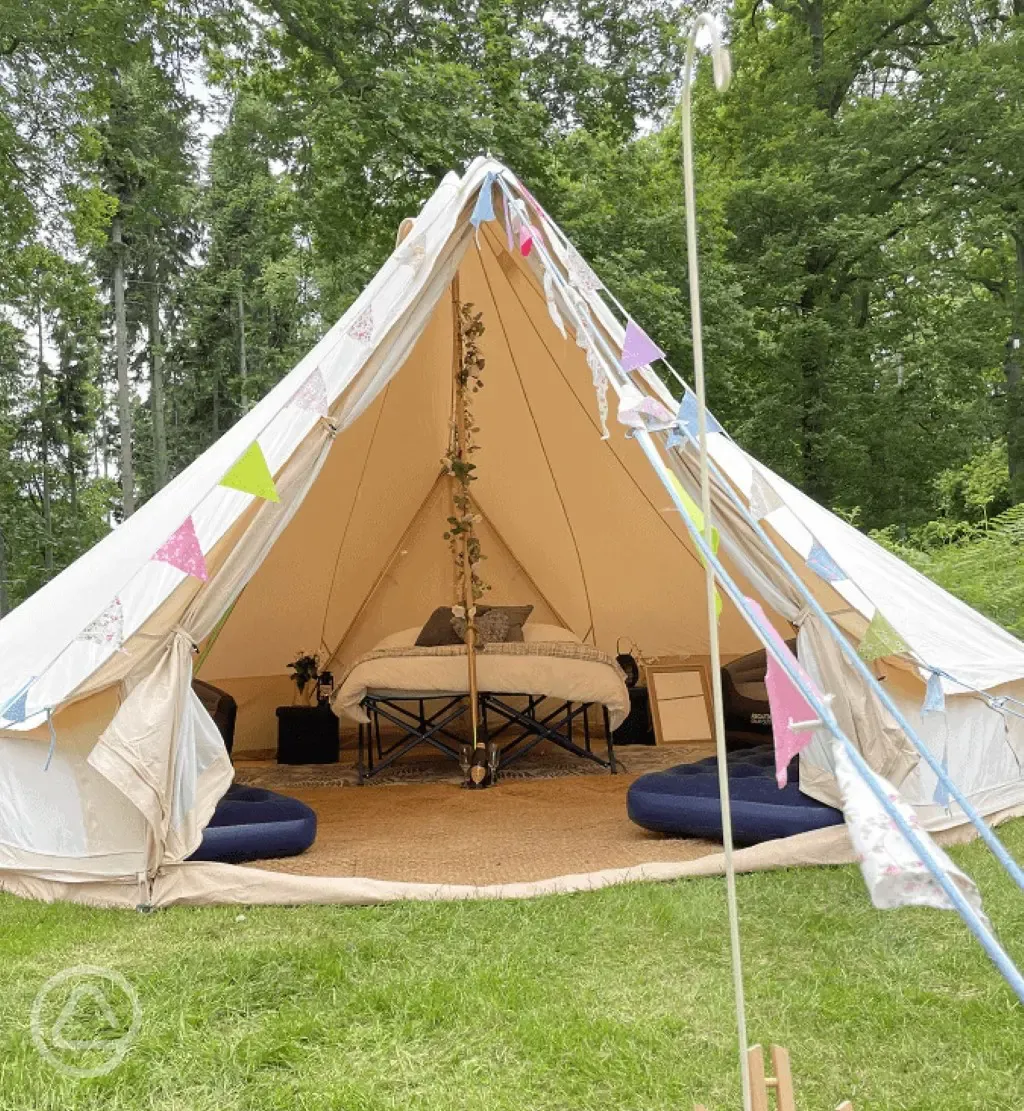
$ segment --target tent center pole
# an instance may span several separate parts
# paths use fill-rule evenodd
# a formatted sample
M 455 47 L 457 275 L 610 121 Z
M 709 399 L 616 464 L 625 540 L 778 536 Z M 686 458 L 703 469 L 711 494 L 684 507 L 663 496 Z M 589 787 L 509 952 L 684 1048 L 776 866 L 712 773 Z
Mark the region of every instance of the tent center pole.
M 464 768 L 467 778 L 466 785 L 472 787 L 486 786 L 489 778 L 485 747 L 480 737 L 479 720 L 479 698 L 476 661 L 476 647 L 475 604 L 469 544 L 469 533 L 464 530 L 459 532 L 455 572 L 455 588 L 457 603 L 464 608 L 466 616 L 466 642 L 472 744 L 468 767 Z M 460 462 L 470 462 L 465 453 L 467 428 L 464 391 L 461 380 L 464 359 L 459 278 L 457 272 L 451 285 L 453 341 L 452 373 L 453 377 L 453 457 Z M 451 477 L 453 499 L 461 480 L 453 473 Z

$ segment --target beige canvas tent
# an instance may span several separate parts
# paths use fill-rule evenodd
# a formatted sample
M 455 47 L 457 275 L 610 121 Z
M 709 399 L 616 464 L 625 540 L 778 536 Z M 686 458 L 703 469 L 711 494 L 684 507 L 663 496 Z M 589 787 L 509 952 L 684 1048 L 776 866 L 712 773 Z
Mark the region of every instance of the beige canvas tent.
M 453 278 L 462 298 L 485 314 L 486 387 L 475 403 L 481 446 L 476 495 L 494 600 L 533 603 L 536 619 L 563 626 L 606 652 L 628 637 L 650 655 L 699 656 L 707 651 L 702 568 L 682 519 L 638 445 L 615 416 L 636 389 L 675 412 L 678 401 L 649 366 L 624 375 L 613 356 L 622 350 L 626 319 L 560 231 L 508 169 L 482 158 L 441 184 L 358 301 L 286 378 L 214 445 L 126 522 L 0 623 L 0 887 L 23 894 L 110 902 L 367 900 L 471 893 L 367 880 L 273 876 L 255 869 L 186 862 L 233 774 L 220 737 L 190 686 L 194 670 L 238 699 L 237 753 L 273 748 L 276 706 L 292 699 L 286 665 L 298 649 L 323 652 L 337 673 L 391 632 L 421 623 L 433 606 L 452 602 L 452 561 L 442 537 L 450 505 L 440 469 L 452 419 Z M 905 660 L 886 661 L 888 690 L 981 813 L 1000 817 L 1024 805 L 1024 723 L 991 698 L 1024 695 L 1024 646 L 759 465 L 721 432 L 710 436 L 723 563 L 787 636 L 798 630 L 801 658 L 824 690 L 834 693 L 837 718 L 874 767 L 895 781 L 930 829 L 960 828 L 960 811 L 934 802 L 935 778 L 875 700 L 726 495 L 725 484 L 745 500 L 758 482 L 776 499 L 765 521 L 792 565 L 847 635 L 858 641 L 879 609 L 919 660 L 946 672 L 946 711 L 920 715 L 925 673 Z M 849 851 L 841 828 L 766 851 L 748 850 L 748 863 L 842 858 Z M 280 499 L 270 502 L 221 483 L 255 443 L 267 461 Z M 824 801 L 837 802 L 828 747 L 816 742 L 802 757 L 802 788 Z M 721 617 L 722 653 L 738 656 L 759 646 L 737 610 L 727 603 Z M 805 565 L 815 542 L 828 550 L 846 577 L 828 582 Z M 657 448 L 687 489 L 695 490 L 691 450 Z M 519 894 L 622 879 L 619 873 L 474 894 Z M 185 571 L 197 545 L 205 565 L 205 582 Z M 688 866 L 653 864 L 642 875 L 681 875 Z M 492 198 L 493 218 L 481 219 L 481 191 Z M 534 236 L 534 249 L 523 255 L 522 227 Z M 714 856 L 689 867 L 714 871 Z

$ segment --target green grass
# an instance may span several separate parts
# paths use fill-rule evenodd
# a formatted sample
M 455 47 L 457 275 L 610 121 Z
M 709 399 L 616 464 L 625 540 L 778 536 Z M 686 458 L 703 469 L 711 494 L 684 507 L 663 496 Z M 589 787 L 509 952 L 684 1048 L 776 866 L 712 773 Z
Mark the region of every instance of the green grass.
M 81 1108 L 217 1111 L 315 1108 L 522 1111 L 600 1109 L 688 1111 L 698 1098 L 715 1111 L 739 1108 L 722 880 L 627 887 L 527 902 L 403 905 L 375 908 L 175 909 L 147 916 L 0 898 L 0 1107 L 24 1111 Z M 800 1111 L 829 1111 L 846 1096 L 862 1111 L 885 1109 L 1019 1111 L 1024 1105 L 1024 1011 L 954 914 L 916 909 L 882 912 L 871 909 L 857 869 L 802 869 L 739 877 L 751 1038 L 791 1047 Z M 78 1081 L 59 1076 L 36 1054 L 27 1027 L 32 998 L 50 974 L 80 962 L 116 968 L 136 986 L 144 1011 L 138 1040 L 122 1065 L 107 1077 Z M 1017 961 L 1024 961 L 1024 899 L 977 843 L 953 853 L 982 887 L 989 912 Z M 1003 828 L 1011 851 L 1024 858 L 1024 821 Z

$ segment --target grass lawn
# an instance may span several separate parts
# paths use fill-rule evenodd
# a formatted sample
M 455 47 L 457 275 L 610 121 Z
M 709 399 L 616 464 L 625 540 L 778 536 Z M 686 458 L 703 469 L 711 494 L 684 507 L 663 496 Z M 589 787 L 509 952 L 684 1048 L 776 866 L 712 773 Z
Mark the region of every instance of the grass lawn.
M 176 909 L 151 915 L 29 903 L 0 896 L 0 1107 L 26 1111 L 91 1108 L 215 1111 L 312 1108 L 525 1111 L 540 1109 L 689 1110 L 697 1098 L 716 1111 L 739 1108 L 722 880 L 634 886 L 530 902 L 404 905 L 375 908 Z M 743 876 L 739 881 L 751 1038 L 790 1046 L 794 1061 L 799 1111 L 830 1111 L 846 1096 L 862 1111 L 881 1109 L 1020 1111 L 1024 1104 L 1024 1011 L 954 914 L 926 910 L 874 911 L 856 869 L 846 867 Z M 144 1011 L 138 1038 L 124 1062 L 107 1077 L 77 1081 L 57 1074 L 35 1053 L 27 1020 L 36 991 L 54 971 L 79 963 L 117 969 L 137 988 Z M 953 853 L 982 886 L 987 908 L 1019 963 L 1024 961 L 1024 898 L 977 843 Z M 1011 852 L 1024 859 L 1024 820 L 1003 828 Z

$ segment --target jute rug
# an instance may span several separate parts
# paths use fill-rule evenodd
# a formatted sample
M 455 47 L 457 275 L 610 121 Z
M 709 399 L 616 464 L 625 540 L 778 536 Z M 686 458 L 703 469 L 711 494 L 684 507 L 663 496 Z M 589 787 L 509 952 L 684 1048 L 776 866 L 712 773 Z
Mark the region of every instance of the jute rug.
M 450 884 L 487 884 L 523 882 L 660 861 L 684 861 L 721 851 L 715 842 L 667 838 L 644 831 L 629 821 L 626 812 L 626 791 L 643 764 L 665 766 L 686 761 L 687 755 L 680 745 L 658 753 L 664 762 L 653 760 L 656 749 L 624 753 L 623 764 L 630 767 L 614 777 L 596 768 L 597 774 L 507 779 L 485 791 L 469 791 L 449 782 L 393 784 L 384 790 L 291 785 L 288 793 L 310 805 L 318 815 L 318 836 L 310 850 L 298 857 L 257 863 L 253 866 L 301 875 L 352 876 L 401 881 Z M 707 754 L 703 747 L 691 759 Z
M 235 782 L 245 785 L 289 792 L 297 788 L 358 786 L 354 752 L 343 750 L 337 764 L 280 765 L 271 760 L 248 761 L 239 757 L 235 767 Z M 502 782 L 595 775 L 609 777 L 608 770 L 591 761 L 577 757 L 555 746 L 542 745 L 501 772 Z M 409 754 L 366 783 L 366 787 L 437 783 L 460 785 L 463 777 L 458 764 L 436 752 L 425 752 L 421 749 Z M 663 746 L 631 746 L 615 749 L 620 772 L 633 776 L 697 760 L 713 753 L 713 746 L 705 744 L 677 745 Z M 605 756 L 602 745 L 598 753 Z

